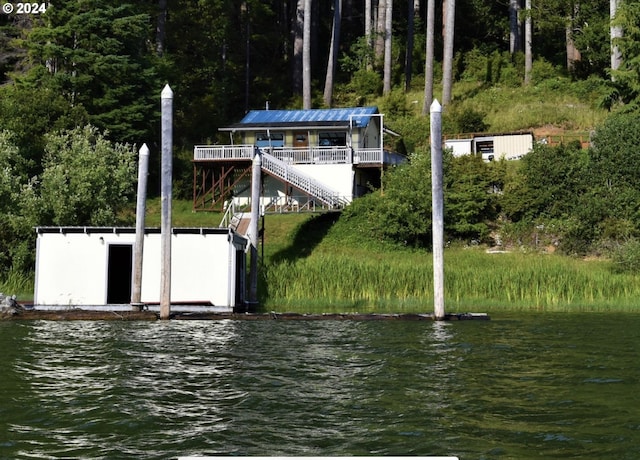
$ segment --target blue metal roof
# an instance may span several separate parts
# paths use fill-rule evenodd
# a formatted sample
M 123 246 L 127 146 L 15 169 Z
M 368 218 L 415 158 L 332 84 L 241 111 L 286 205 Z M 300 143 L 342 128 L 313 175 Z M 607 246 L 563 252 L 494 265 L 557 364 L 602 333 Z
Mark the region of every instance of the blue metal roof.
M 245 127 L 272 126 L 303 126 L 316 125 L 329 126 L 333 125 L 342 126 L 348 125 L 352 119 L 353 126 L 363 127 L 369 124 L 372 115 L 378 113 L 377 107 L 356 107 L 352 108 L 313 109 L 303 110 L 252 110 L 238 123 L 233 126 L 237 128 Z

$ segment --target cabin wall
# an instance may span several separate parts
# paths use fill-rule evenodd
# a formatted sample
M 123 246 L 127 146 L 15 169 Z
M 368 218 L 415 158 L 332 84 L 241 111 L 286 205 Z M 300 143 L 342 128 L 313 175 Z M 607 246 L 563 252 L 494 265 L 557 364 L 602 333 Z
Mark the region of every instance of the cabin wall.
M 315 179 L 338 193 L 339 196 L 344 197 L 349 201 L 353 198 L 354 172 L 351 164 L 319 164 L 311 165 L 301 164 L 294 167 L 311 176 Z
M 372 119 L 368 128 L 354 128 L 350 134 L 348 128 L 329 128 L 317 130 L 306 130 L 302 129 L 294 130 L 281 130 L 275 129 L 271 130 L 271 134 L 283 134 L 284 147 L 315 147 L 320 145 L 320 133 L 331 132 L 346 133 L 346 140 L 345 144 L 354 148 L 375 148 L 380 146 L 380 129 L 376 119 Z M 247 131 L 242 134 L 241 144 L 257 145 L 256 132 Z M 301 134 L 305 137 L 305 141 L 301 143 L 296 141 L 297 136 Z M 280 148 L 280 140 L 273 145 Z M 264 132 L 264 130 L 258 130 L 257 132 Z
M 362 129 L 362 133 L 360 136 L 360 141 L 359 148 L 380 148 L 381 144 L 380 133 L 380 125 L 378 117 L 372 117 L 367 127 Z
M 355 173 L 351 164 L 296 164 L 295 168 L 312 177 L 319 182 L 335 191 L 340 196 L 351 202 L 354 195 Z M 298 197 L 305 197 L 302 201 L 306 201 L 306 195 L 302 192 L 290 186 L 285 185 L 282 181 L 267 174 L 263 174 L 262 182 L 261 205 L 267 207 L 275 204 L 284 206 L 287 198 L 293 198 L 292 202 L 299 202 Z M 235 205 L 245 206 L 250 203 L 251 193 L 250 187 L 251 179 L 246 177 L 237 185 L 238 191 L 234 196 Z

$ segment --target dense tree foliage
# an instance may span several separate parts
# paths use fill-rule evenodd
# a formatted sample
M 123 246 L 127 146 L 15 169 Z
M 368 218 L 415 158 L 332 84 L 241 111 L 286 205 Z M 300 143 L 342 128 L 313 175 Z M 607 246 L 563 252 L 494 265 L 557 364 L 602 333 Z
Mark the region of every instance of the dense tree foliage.
M 301 106 L 301 89 L 295 83 L 301 64 L 296 58 L 298 11 L 303 2 L 214 0 L 200 3 L 186 0 L 152 0 L 109 5 L 93 0 L 53 2 L 45 15 L 0 15 L 0 79 L 14 84 L 0 88 L 4 100 L 21 96 L 18 90 L 35 92 L 38 99 L 45 100 L 43 90 L 58 108 L 42 118 L 50 129 L 69 128 L 69 112 L 73 112 L 71 122 L 80 115 L 118 141 L 154 144 L 157 135 L 158 95 L 165 82 L 170 82 L 176 96 L 176 139 L 186 147 L 215 137 L 218 127 L 235 121 L 251 108 L 264 107 L 268 101 L 272 107 Z M 608 65 L 608 11 L 604 0 L 589 3 L 560 0 L 536 0 L 533 9 L 535 57 L 562 67 L 566 58 L 567 33 L 583 57 L 572 70 L 576 76 L 605 75 Z M 480 61 L 466 58 L 469 53 L 495 57 L 509 51 L 509 10 L 506 2 L 473 0 L 456 6 L 454 78 L 469 77 L 469 66 Z M 365 33 L 365 2 L 343 0 L 338 67 L 333 77 L 334 83 L 357 94 L 356 103 L 365 103 L 382 91 L 382 66 L 374 66 L 373 49 L 368 48 Z M 393 5 L 393 40 L 391 76 L 392 86 L 403 86 L 406 71 L 414 75 L 424 74 L 427 1 L 420 2 L 409 27 L 408 14 L 415 0 L 396 0 Z M 335 2 L 312 1 L 311 6 L 311 83 L 315 107 L 320 104 L 324 84 L 332 34 Z M 435 33 L 435 60 L 442 60 L 442 34 Z M 436 6 L 434 29 L 442 30 L 442 4 Z M 500 65 L 484 76 L 491 82 L 499 81 Z M 411 46 L 411 70 L 403 66 L 406 46 Z M 633 24 L 633 7 L 625 9 L 625 24 Z M 629 58 L 637 55 L 630 46 L 625 44 Z M 524 79 L 521 69 L 510 82 Z M 373 12 L 383 9 L 373 0 Z M 335 104 L 355 102 L 351 100 L 335 100 Z
M 404 144 L 412 162 L 384 175 L 383 191 L 355 203 L 343 216 L 356 224 L 364 217 L 371 232 L 380 239 L 411 246 L 430 245 L 430 160 L 425 148 L 426 118 L 412 115 L 404 92 L 425 77 L 427 1 L 394 0 L 391 25 L 393 40 L 383 67 L 373 45 L 382 31 L 368 15 L 387 10 L 383 1 L 334 1 L 222 0 L 154 0 L 107 3 L 94 0 L 62 0 L 52 3 L 45 14 L 0 15 L 0 145 L 0 267 L 28 268 L 33 225 L 105 225 L 117 223 L 131 193 L 134 144 L 145 142 L 157 152 L 160 90 L 168 81 L 175 93 L 176 174 L 188 187 L 192 144 L 219 141 L 216 128 L 237 121 L 249 108 L 302 106 L 299 17 L 301 5 L 307 4 L 310 15 L 310 72 L 311 106 L 321 107 L 324 84 L 335 17 L 341 20 L 332 98 L 334 106 L 370 104 L 387 89 L 381 108 L 389 125 L 405 134 Z M 520 164 L 486 163 L 475 157 L 446 158 L 446 223 L 448 237 L 488 241 L 500 222 L 526 232 L 533 228 L 552 229 L 567 252 L 584 253 L 607 241 L 640 235 L 637 150 L 637 101 L 640 96 L 639 9 L 635 2 L 623 2 L 614 21 L 626 31 L 618 43 L 624 63 L 616 72 L 609 72 L 609 12 L 605 0 L 586 2 L 563 0 L 531 0 L 532 10 L 520 13 L 515 26 L 521 36 L 525 17 L 534 24 L 532 84 L 569 78 L 602 83 L 612 77 L 607 106 L 628 112 L 611 118 L 594 136 L 595 147 L 586 151 L 570 145 L 553 148 L 539 144 Z M 457 3 L 455 17 L 453 80 L 472 84 L 478 93 L 494 85 L 515 89 L 525 81 L 523 46 L 511 50 L 509 5 L 523 2 L 469 0 Z M 444 126 L 450 131 L 482 131 L 486 129 L 484 108 L 454 105 L 445 115 Z M 441 83 L 443 51 L 443 2 L 435 2 L 433 37 L 436 65 L 432 67 L 436 84 Z M 368 24 L 374 26 L 370 37 L 365 36 Z M 383 68 L 389 77 L 383 87 Z M 342 15 L 333 14 L 339 4 Z
M 6 131 L 0 131 L 0 215 L 0 273 L 12 268 L 21 272 L 33 269 L 33 227 L 51 225 L 114 225 L 125 222 L 131 223 L 131 215 L 126 212 L 133 197 L 137 156 L 132 146 L 125 144 L 115 144 L 105 138 L 95 127 L 88 126 L 45 136 L 44 143 L 45 151 L 41 176 L 29 178 L 20 174 L 23 158 L 10 133 Z
M 431 230 L 432 214 L 431 159 L 429 150 L 420 150 L 411 156 L 410 163 L 398 167 L 388 172 L 384 179 L 382 190 L 356 202 L 345 211 L 345 219 L 351 220 L 354 228 L 359 229 L 363 238 L 368 239 L 373 235 L 378 240 L 410 247 L 430 247 L 432 236 Z M 443 166 L 444 171 L 445 227 L 447 238 L 455 239 L 480 240 L 488 238 L 490 230 L 490 222 L 497 217 L 497 196 L 492 190 L 494 165 L 485 162 L 478 156 L 453 157 L 447 150 L 444 155 Z

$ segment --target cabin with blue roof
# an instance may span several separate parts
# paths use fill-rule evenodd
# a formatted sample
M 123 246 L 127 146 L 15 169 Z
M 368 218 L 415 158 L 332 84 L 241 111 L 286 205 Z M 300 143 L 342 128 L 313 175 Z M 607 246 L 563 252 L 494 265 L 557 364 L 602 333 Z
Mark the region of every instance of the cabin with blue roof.
M 250 192 L 251 161 L 257 153 L 261 155 L 263 178 L 262 184 L 261 213 L 330 209 L 341 209 L 355 198 L 380 185 L 384 169 L 406 161 L 405 157 L 385 147 L 385 135 L 397 135 L 384 127 L 384 115 L 379 113 L 377 107 L 292 110 L 252 110 L 240 121 L 220 130 L 229 134 L 229 145 L 199 145 L 194 147 L 194 210 L 217 210 L 249 206 Z

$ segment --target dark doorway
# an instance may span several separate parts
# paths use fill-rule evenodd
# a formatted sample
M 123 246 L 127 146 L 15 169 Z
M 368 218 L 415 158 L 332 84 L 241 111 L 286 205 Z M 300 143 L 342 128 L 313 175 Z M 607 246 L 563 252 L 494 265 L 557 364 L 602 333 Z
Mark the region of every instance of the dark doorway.
M 245 279 L 246 255 L 244 250 L 235 250 L 236 257 L 235 266 L 236 270 L 235 275 L 235 309 L 244 308 L 245 286 Z
M 130 303 L 131 299 L 132 279 L 132 245 L 125 245 L 113 244 L 109 245 L 108 258 L 107 304 L 123 304 Z

